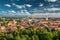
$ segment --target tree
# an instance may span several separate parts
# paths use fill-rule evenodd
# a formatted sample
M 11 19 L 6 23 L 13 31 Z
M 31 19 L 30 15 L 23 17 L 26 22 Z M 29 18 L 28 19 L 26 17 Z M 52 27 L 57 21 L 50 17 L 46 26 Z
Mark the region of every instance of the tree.
M 22 40 L 30 40 L 30 37 L 27 35 L 22 35 Z
M 21 38 L 18 34 L 15 38 L 14 36 L 14 40 L 21 40 Z
M 13 36 L 11 33 L 9 34 L 6 35 L 7 40 L 13 40 Z
M 39 39 L 37 35 L 33 35 L 32 38 L 32 40 L 39 40 Z

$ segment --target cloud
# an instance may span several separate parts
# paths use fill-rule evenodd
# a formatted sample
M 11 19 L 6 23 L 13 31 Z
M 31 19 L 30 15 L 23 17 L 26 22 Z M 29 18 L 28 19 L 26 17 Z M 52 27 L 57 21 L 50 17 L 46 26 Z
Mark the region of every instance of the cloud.
M 3 13 L 7 13 L 5 11 L 1 11 Z
M 29 15 L 30 14 L 29 11 L 25 10 L 21 10 L 20 14 L 28 14 Z
M 26 5 L 27 7 L 31 7 L 33 5 L 27 4 Z
M 29 15 L 34 18 L 46 18 L 46 16 L 53 18 L 59 18 L 60 17 L 60 13 L 38 13 L 34 14 Z
M 43 3 L 40 3 L 39 7 L 40 5 L 40 7 L 44 5 Z
M 19 16 L 23 17 L 23 16 L 35 18 L 45 18 L 47 16 L 52 18 L 56 18 L 60 17 L 60 13 L 38 13 L 30 14 L 29 11 L 25 10 L 20 11 L 22 12 L 18 11 L 17 12 L 13 10 L 9 10 L 8 12 L 4 11 L 1 12 L 5 13 L 1 15 L 5 16 L 9 16 L 7 17 L 12 16 L 10 17 L 14 16 L 12 17 L 19 17 L 17 16 L 21 17 Z M 24 13 L 24 11 L 25 11 L 25 12 Z
M 56 13 L 55 11 L 60 10 L 60 8 L 46 8 L 42 10 L 38 9 L 39 8 L 35 8 L 29 12 L 32 12 L 34 14 L 30 14 L 30 17 L 41 18 L 45 18 L 47 16 L 52 18 L 56 17 L 54 18 L 60 17 L 60 12 L 58 12 Z M 50 12 L 50 11 L 54 11 L 54 12 Z
M 25 8 L 27 7 L 25 6 L 29 7 L 33 6 L 29 4 L 19 5 L 18 5 L 14 3 L 11 4 L 13 5 L 20 9 Z
M 43 10 L 51 11 L 55 11 L 60 10 L 60 8 L 46 8 Z
M 4 4 L 6 5 L 4 6 L 11 7 L 11 5 L 9 4 Z
M 9 10 L 8 13 L 15 13 L 17 12 L 13 10 Z
M 9 10 L 8 13 L 8 15 L 17 15 L 18 16 L 27 15 L 27 16 L 31 14 L 26 10 L 17 11 L 17 12 L 13 10 Z
M 14 3 L 11 4 L 13 5 L 20 9 L 25 8 L 25 6 L 23 5 L 18 5 Z
M 56 2 L 58 0 L 46 0 L 49 2 Z
M 36 8 L 33 9 L 28 12 L 35 13 L 36 13 L 47 12 L 42 9 Z

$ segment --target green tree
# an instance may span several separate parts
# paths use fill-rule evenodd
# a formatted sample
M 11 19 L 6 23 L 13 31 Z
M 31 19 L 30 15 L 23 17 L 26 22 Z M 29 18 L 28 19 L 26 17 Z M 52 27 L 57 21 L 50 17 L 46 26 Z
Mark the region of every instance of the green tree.
M 13 40 L 13 36 L 10 32 L 10 34 L 6 34 L 6 36 L 7 40 Z
M 21 38 L 18 34 L 15 38 L 14 36 L 14 40 L 21 40 Z
M 33 35 L 32 38 L 32 40 L 39 40 L 39 39 L 37 35 Z
M 30 37 L 27 35 L 22 35 L 22 40 L 30 40 Z

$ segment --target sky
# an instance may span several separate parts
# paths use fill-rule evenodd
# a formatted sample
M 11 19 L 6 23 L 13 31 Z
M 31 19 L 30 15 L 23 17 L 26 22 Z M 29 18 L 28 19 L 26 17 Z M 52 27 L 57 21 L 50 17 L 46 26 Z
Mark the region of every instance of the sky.
M 30 17 L 43 17 L 47 16 L 52 17 L 60 17 L 60 0 L 0 0 L 0 16 L 13 17 L 27 17 L 25 16 Z

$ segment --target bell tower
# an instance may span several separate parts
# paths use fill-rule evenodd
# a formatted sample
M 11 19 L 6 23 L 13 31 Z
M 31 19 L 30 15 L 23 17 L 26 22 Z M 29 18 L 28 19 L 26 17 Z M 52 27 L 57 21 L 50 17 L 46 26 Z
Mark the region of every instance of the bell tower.
M 48 16 L 46 16 L 46 20 L 48 20 Z

